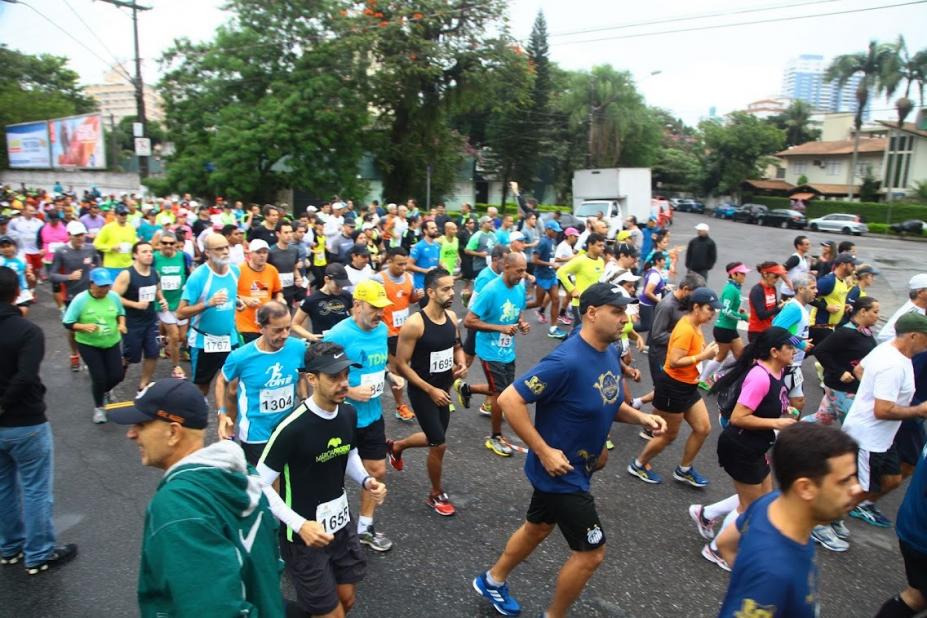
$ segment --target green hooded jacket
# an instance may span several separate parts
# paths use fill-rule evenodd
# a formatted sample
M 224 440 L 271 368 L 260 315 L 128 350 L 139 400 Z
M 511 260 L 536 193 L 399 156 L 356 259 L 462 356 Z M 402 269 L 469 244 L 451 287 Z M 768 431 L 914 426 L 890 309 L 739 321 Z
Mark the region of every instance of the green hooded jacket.
M 284 615 L 280 578 L 283 567 L 278 548 L 277 523 L 262 492 L 259 477 L 249 474 L 243 452 L 237 444 L 223 440 L 191 454 L 167 470 L 147 510 L 144 529 L 138 589 L 139 612 L 143 618 L 171 618 L 189 616 L 200 618 L 225 617 L 276 617 Z

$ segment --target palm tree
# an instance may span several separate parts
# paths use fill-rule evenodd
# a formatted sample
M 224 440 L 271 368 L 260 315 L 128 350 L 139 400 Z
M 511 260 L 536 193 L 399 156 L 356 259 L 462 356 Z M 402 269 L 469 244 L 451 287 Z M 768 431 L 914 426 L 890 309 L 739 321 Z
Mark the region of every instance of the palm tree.
M 786 147 L 804 143 L 816 139 L 817 131 L 808 127 L 813 110 L 810 104 L 797 98 L 781 113 L 770 119 L 775 125 L 786 132 Z
M 881 79 L 885 92 L 887 100 L 892 98 L 903 82 L 905 86 L 904 94 L 894 102 L 898 115 L 898 129 L 903 128 L 904 120 L 914 108 L 914 103 L 909 97 L 911 89 L 916 83 L 919 88 L 921 108 L 924 104 L 923 90 L 927 77 L 927 49 L 919 51 L 913 55 L 909 53 L 903 36 L 899 36 L 897 43 L 892 47 L 894 54 L 886 65 Z M 889 156 L 887 160 L 886 181 L 887 200 L 892 201 L 892 162 L 891 151 L 894 131 L 890 131 L 889 148 Z
M 842 88 L 857 72 L 862 74 L 856 93 L 857 107 L 854 121 L 855 129 L 852 158 L 847 183 L 848 199 L 853 199 L 853 183 L 857 162 L 859 141 L 864 111 L 869 101 L 870 91 L 877 93 L 885 89 L 881 79 L 892 60 L 894 53 L 892 46 L 878 43 L 874 40 L 869 43 L 868 51 L 841 55 L 835 58 L 827 69 L 824 78 L 828 82 L 836 82 L 838 88 Z

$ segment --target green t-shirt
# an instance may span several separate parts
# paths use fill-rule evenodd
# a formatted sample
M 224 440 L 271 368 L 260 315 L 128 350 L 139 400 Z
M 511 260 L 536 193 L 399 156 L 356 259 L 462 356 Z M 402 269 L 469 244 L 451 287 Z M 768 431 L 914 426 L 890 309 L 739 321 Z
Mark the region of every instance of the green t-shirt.
M 455 237 L 451 242 L 443 235 L 440 239 L 440 252 L 439 261 L 443 268 L 453 275 L 458 264 L 459 250 L 459 239 Z
M 160 277 L 161 288 L 170 311 L 175 311 L 179 305 L 186 280 L 186 267 L 184 254 L 178 250 L 171 258 L 165 257 L 159 250 L 154 257 L 154 267 Z
M 721 299 L 722 308 L 719 313 L 715 325 L 716 327 L 731 330 L 736 330 L 739 320 L 747 321 L 750 317 L 741 310 L 742 299 L 741 298 L 741 287 L 733 281 L 729 280 L 722 292 Z
M 102 298 L 94 298 L 89 291 L 84 291 L 76 296 L 70 303 L 63 319 L 64 324 L 96 324 L 98 328 L 94 332 L 74 331 L 75 339 L 78 343 L 99 348 L 109 348 L 119 343 L 121 339 L 121 334 L 118 329 L 118 316 L 124 316 L 125 312 L 120 298 L 115 292 L 110 291 Z

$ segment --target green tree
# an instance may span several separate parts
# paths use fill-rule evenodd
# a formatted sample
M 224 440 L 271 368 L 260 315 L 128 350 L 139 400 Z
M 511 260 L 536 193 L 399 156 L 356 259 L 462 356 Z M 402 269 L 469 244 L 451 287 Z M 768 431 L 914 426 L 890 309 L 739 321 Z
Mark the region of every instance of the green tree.
M 653 166 L 652 171 L 653 180 L 655 184 L 665 190 L 690 191 L 697 191 L 703 186 L 703 176 L 702 163 L 697 155 L 685 149 L 669 147 L 661 149 L 660 156 Z
M 703 135 L 705 149 L 703 162 L 705 189 L 710 192 L 718 191 L 723 192 L 739 193 L 739 187 L 744 180 L 758 176 L 767 162 L 769 155 L 781 149 L 785 140 L 784 132 L 768 123 L 744 112 L 734 112 L 724 121 L 714 120 L 701 122 L 700 129 Z
M 881 79 L 885 89 L 886 99 L 890 100 L 904 83 L 904 94 L 895 101 L 898 118 L 898 129 L 903 128 L 904 122 L 914 107 L 914 103 L 909 97 L 912 87 L 917 86 L 920 94 L 920 104 L 924 105 L 923 89 L 927 78 L 927 48 L 912 55 L 909 52 L 903 36 L 899 36 L 898 40 L 892 48 L 893 54 L 883 68 Z M 891 147 L 885 176 L 887 189 L 886 198 L 890 202 L 893 198 L 894 179 L 899 174 L 893 168 L 895 157 L 891 156 Z M 890 130 L 890 145 L 897 141 L 895 132 Z
M 794 100 L 783 112 L 768 119 L 774 126 L 785 131 L 785 146 L 788 147 L 819 139 L 821 130 L 814 129 L 809 126 L 813 110 L 809 104 L 801 100 Z

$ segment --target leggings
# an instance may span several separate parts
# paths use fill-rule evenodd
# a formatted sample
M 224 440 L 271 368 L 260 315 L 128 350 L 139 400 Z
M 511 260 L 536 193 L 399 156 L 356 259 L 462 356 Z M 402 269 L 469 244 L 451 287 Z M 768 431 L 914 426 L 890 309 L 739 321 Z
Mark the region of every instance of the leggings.
M 81 357 L 88 368 L 92 382 L 92 393 L 95 407 L 102 407 L 104 403 L 104 394 L 122 382 L 125 372 L 122 360 L 121 347 L 119 343 L 109 348 L 101 348 L 79 343 L 78 348 Z

